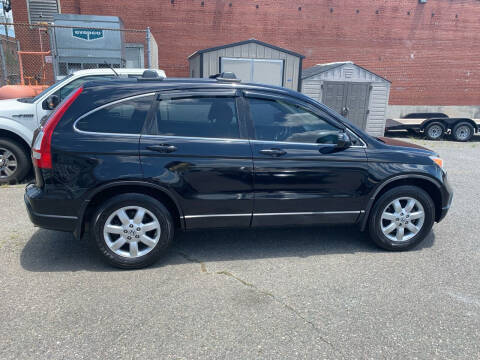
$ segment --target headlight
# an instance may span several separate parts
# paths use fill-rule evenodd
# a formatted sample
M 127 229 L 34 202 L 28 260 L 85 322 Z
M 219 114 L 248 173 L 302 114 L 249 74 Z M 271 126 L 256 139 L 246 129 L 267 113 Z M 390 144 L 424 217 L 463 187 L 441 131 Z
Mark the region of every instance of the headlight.
M 430 159 L 435 163 L 442 169 L 444 169 L 444 164 L 443 159 L 439 158 L 440 157 L 430 156 Z

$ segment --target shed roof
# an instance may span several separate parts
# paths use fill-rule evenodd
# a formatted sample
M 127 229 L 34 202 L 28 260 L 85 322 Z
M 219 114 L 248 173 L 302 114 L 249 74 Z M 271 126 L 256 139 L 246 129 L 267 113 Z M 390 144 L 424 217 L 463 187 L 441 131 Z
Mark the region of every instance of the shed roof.
M 372 72 L 365 68 L 353 63 L 352 61 L 343 61 L 339 62 L 336 62 L 320 64 L 315 65 L 307 69 L 303 70 L 302 69 L 302 74 L 301 78 L 303 79 L 322 73 L 330 70 L 344 65 L 349 64 L 353 65 L 378 77 L 390 83 L 392 82 L 389 80 L 377 74 Z
M 189 59 L 198 54 L 214 51 L 226 48 L 243 45 L 251 43 L 255 43 L 263 46 L 271 48 L 275 50 L 290 54 L 291 55 L 299 57 L 303 59 L 305 56 L 295 52 L 270 44 L 261 41 L 253 38 L 247 40 L 239 42 L 227 44 L 219 46 L 204 49 L 196 51 L 191 56 L 190 54 Z

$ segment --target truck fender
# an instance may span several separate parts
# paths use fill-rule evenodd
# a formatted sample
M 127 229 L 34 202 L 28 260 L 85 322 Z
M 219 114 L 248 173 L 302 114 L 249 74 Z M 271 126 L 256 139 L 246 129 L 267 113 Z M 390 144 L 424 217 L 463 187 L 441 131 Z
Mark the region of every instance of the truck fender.
M 33 131 L 20 123 L 16 121 L 12 120 L 8 118 L 0 117 L 0 130 L 5 130 L 13 133 L 17 135 L 23 139 L 30 148 L 32 142 L 33 136 Z

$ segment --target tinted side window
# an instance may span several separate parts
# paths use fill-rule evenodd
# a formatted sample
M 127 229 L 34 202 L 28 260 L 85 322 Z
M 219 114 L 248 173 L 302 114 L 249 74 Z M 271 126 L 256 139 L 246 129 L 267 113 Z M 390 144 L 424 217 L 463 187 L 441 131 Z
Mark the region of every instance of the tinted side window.
M 132 134 L 138 134 L 140 133 L 149 110 L 155 97 L 151 95 L 122 101 L 102 108 L 79 120 L 76 124 L 78 130 L 93 132 L 113 133 Z
M 156 116 L 157 133 L 161 135 L 174 136 L 196 137 L 219 138 L 240 138 L 237 113 L 235 103 L 235 98 L 231 97 L 190 97 L 192 98 L 174 99 L 164 99 L 159 101 Z
M 255 98 L 249 98 L 251 117 L 253 121 L 257 140 L 291 142 L 310 143 L 333 144 L 337 143 L 338 134 L 341 130 L 328 122 L 323 118 L 300 106 L 280 100 L 274 100 Z

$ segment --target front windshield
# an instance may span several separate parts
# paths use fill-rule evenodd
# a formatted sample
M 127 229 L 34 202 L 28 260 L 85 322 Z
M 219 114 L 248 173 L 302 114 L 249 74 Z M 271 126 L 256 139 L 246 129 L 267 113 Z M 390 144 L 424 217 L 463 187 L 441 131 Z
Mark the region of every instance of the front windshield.
M 65 77 L 61 80 L 53 84 L 44 90 L 39 94 L 32 99 L 32 102 L 35 102 L 41 98 L 45 94 L 58 85 L 64 82 L 74 75 L 72 74 L 69 75 Z

